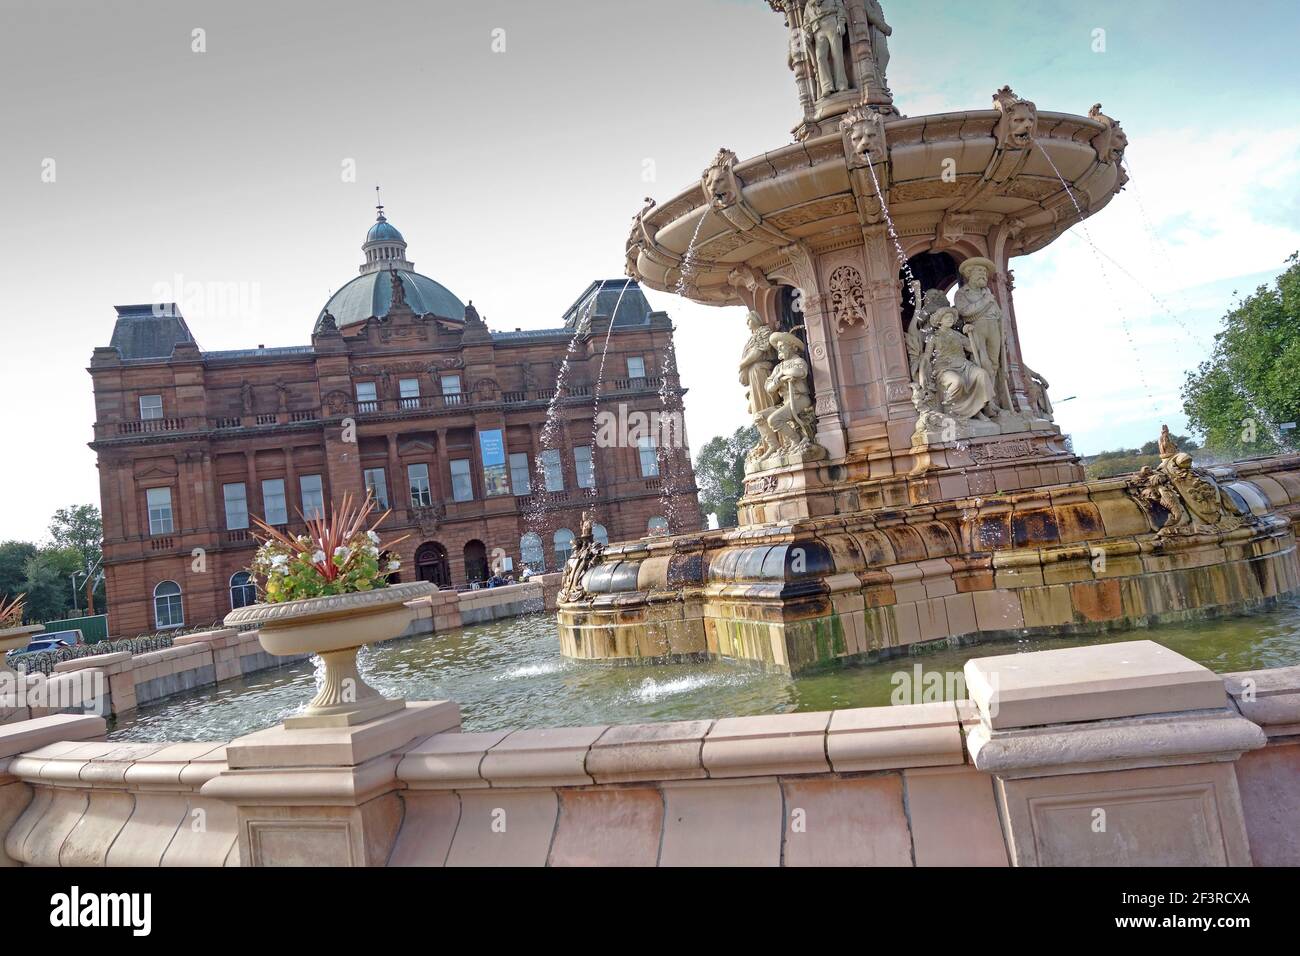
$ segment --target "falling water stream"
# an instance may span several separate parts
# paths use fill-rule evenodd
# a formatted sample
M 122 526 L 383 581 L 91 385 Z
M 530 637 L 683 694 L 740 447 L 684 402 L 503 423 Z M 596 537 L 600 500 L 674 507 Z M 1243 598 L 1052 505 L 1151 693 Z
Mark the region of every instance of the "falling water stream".
M 1063 176 L 1043 144 L 1034 140 L 1065 190 L 1078 216 L 1078 223 L 1085 241 L 1092 251 L 1115 308 L 1120 316 L 1122 327 L 1133 351 L 1140 380 L 1149 400 L 1154 407 L 1155 401 L 1146 379 L 1140 352 L 1135 341 L 1127 315 L 1124 311 L 1104 263 L 1108 260 L 1146 293 L 1165 314 L 1174 320 L 1189 338 L 1197 338 L 1182 318 L 1123 266 L 1099 248 L 1092 239 L 1085 220 L 1085 215 L 1070 185 Z M 1230 383 L 1255 417 L 1256 423 L 1263 428 L 1277 447 L 1282 450 L 1287 447 L 1280 431 L 1275 424 L 1258 406 L 1242 383 L 1235 378 L 1229 368 Z M 1147 221 L 1148 232 L 1154 234 Z M 1141 212 L 1145 220 L 1145 210 Z

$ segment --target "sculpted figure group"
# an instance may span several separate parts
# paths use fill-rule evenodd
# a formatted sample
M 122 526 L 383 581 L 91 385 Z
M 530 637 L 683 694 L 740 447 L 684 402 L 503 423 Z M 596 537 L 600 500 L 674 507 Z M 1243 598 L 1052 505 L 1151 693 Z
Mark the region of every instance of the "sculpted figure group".
M 558 598 L 560 602 L 571 602 L 585 599 L 587 595 L 584 585 L 584 577 L 591 568 L 601 563 L 605 546 L 594 537 L 594 520 L 591 512 L 584 512 L 579 536 L 575 544 L 575 548 L 565 566 Z
M 1147 514 L 1158 537 L 1219 532 L 1242 526 L 1254 520 L 1249 511 L 1220 486 L 1212 475 L 1195 467 L 1191 456 L 1179 449 L 1170 436 L 1168 426 L 1163 426 L 1159 442 L 1160 463 L 1156 468 L 1145 467 L 1130 479 L 1129 493 L 1145 504 L 1158 506 L 1165 513 L 1163 519 L 1152 515 L 1152 509 L 1148 507 Z
M 962 281 L 951 304 L 942 290 L 930 289 L 922 295 L 919 282 L 912 285 L 913 301 L 919 302 L 905 336 L 913 382 L 913 400 L 919 414 L 917 434 L 939 431 L 963 421 L 996 421 L 1012 409 L 1005 341 L 1005 323 L 1002 310 L 989 285 L 996 266 L 987 258 L 975 257 L 965 260 L 959 268 Z M 1047 382 L 1036 375 L 1033 382 L 1032 413 L 1048 418 L 1052 410 L 1046 394 Z
M 750 333 L 743 348 L 740 363 L 740 382 L 746 388 L 751 418 L 760 435 L 759 444 L 747 455 L 750 463 L 758 463 L 774 455 L 807 454 L 815 449 L 814 407 L 808 382 L 810 369 L 803 356 L 803 344 L 797 336 L 788 332 L 774 332 L 756 312 L 750 311 L 747 318 Z

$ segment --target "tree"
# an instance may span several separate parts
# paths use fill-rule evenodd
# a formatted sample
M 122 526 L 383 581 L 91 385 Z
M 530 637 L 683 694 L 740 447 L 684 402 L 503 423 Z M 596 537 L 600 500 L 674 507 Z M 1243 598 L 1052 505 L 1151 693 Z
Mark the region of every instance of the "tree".
M 15 541 L 0 542 L 0 599 L 7 597 L 12 598 L 23 592 L 26 580 L 26 572 L 25 568 L 27 561 L 38 553 L 38 548 L 29 542 Z
M 22 589 L 27 595 L 27 618 L 37 622 L 62 619 L 72 610 L 72 589 L 71 574 L 82 569 L 80 565 L 81 556 L 74 548 L 47 547 L 41 550 L 27 560 L 24 568 L 25 578 Z
M 98 563 L 101 557 L 102 537 L 102 521 L 99 509 L 91 503 L 57 510 L 51 520 L 49 531 L 54 545 L 59 548 L 73 548 L 81 555 L 83 567 L 88 568 Z
M 737 523 L 737 504 L 744 491 L 744 467 L 746 453 L 758 444 L 759 436 L 755 426 L 738 428 L 731 436 L 716 436 L 701 448 L 695 466 L 695 474 L 700 493 L 701 510 L 706 514 L 715 513 L 720 527 L 734 527 Z
M 1184 409 L 1193 428 L 1206 436 L 1206 448 L 1235 457 L 1266 454 L 1282 450 L 1279 445 L 1293 445 L 1293 440 L 1278 432 L 1277 424 L 1296 421 L 1300 414 L 1300 252 L 1288 258 L 1289 266 L 1277 279 L 1274 289 L 1263 285 L 1224 317 L 1222 330 L 1216 334 L 1212 356 L 1187 376 L 1182 392 Z
M 74 550 L 81 558 L 81 570 L 88 573 L 99 566 L 102 555 L 102 521 L 99 509 L 91 503 L 57 510 L 51 520 L 49 531 L 55 548 Z M 96 591 L 93 574 L 80 582 L 86 610 L 94 609 Z

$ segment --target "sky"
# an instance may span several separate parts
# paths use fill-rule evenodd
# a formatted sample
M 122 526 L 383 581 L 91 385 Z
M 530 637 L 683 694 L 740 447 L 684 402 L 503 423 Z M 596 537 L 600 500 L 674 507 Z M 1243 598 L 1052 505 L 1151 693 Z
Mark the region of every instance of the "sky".
M 552 327 L 591 280 L 622 277 L 629 223 L 648 195 L 662 202 L 695 182 L 721 145 L 745 158 L 788 143 L 799 112 L 782 19 L 762 0 L 391 0 L 381 6 L 334 0 L 247 2 L 0 0 L 0 290 L 4 300 L 0 395 L 9 416 L 7 466 L 0 470 L 0 538 L 41 539 L 56 508 L 98 500 L 89 358 L 112 335 L 114 305 L 176 299 L 203 349 L 304 344 L 327 296 L 356 274 L 377 185 L 417 268 L 478 307 L 493 329 Z M 1185 372 L 1207 357 L 1219 319 L 1239 297 L 1272 280 L 1300 244 L 1300 9 L 1292 2 L 1257 0 L 1230 8 L 1209 0 L 1118 2 L 883 0 L 892 27 L 890 84 L 905 115 L 990 107 L 992 92 L 1007 82 L 1041 109 L 1085 114 L 1096 101 L 1125 125 L 1132 184 L 1104 210 L 1039 253 L 1012 262 L 1025 360 L 1050 381 L 1059 424 L 1083 454 L 1150 441 L 1164 422 L 1183 430 L 1178 393 Z M 745 400 L 734 375 L 716 375 L 719 356 L 738 355 L 745 335 L 742 310 L 706 307 L 647 289 L 652 304 L 673 316 L 692 447 L 745 424 Z

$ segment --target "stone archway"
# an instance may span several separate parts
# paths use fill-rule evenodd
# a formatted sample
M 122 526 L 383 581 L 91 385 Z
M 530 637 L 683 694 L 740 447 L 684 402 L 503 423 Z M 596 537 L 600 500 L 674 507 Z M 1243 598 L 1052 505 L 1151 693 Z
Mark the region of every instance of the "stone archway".
M 415 559 L 416 576 L 418 580 L 433 583 L 440 588 L 452 586 L 447 549 L 439 542 L 427 542 L 417 549 Z
M 909 258 L 908 265 L 912 274 L 921 284 L 922 292 L 936 288 L 948 294 L 958 280 L 958 260 L 947 252 L 923 252 Z M 899 286 L 903 290 L 901 312 L 903 330 L 909 328 L 916 306 L 912 301 L 905 271 L 899 270 Z

